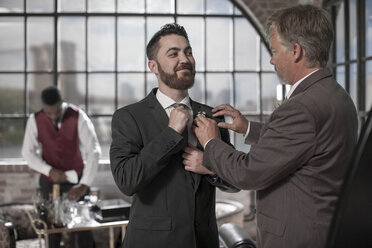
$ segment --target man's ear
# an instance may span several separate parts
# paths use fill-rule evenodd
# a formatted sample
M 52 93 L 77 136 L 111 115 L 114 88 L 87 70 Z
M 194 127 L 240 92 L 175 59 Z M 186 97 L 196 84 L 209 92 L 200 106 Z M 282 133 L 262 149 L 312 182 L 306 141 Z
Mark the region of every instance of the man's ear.
M 295 43 L 293 47 L 293 54 L 295 62 L 299 62 L 302 58 L 303 60 L 305 55 L 305 50 L 297 43 Z
M 148 63 L 148 67 L 152 73 L 153 72 L 155 75 L 158 75 L 158 69 L 157 62 L 154 60 L 149 60 Z

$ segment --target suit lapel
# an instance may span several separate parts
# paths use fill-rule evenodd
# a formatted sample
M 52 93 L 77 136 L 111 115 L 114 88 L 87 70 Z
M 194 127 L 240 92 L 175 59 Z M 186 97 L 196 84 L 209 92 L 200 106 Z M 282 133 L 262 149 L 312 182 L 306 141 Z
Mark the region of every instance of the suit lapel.
M 167 126 L 169 121 L 169 119 L 165 111 L 161 105 L 158 101 L 156 97 L 156 93 L 157 89 L 153 89 L 148 95 L 146 98 L 148 99 L 148 107 L 150 108 L 150 112 L 152 116 L 156 121 L 162 128 Z

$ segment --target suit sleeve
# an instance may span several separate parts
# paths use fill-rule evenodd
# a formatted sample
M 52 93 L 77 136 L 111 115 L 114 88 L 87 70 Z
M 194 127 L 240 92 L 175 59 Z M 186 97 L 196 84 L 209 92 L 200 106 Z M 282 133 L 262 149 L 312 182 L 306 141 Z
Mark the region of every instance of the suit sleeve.
M 315 121 L 313 115 L 309 112 L 307 108 L 299 103 L 294 103 L 283 105 L 274 112 L 268 125 L 264 127 L 260 138 L 257 143 L 252 145 L 249 153 L 247 154 L 236 150 L 219 139 L 214 139 L 209 142 L 206 147 L 203 158 L 203 164 L 209 169 L 217 173 L 219 177 L 239 188 L 250 190 L 258 190 L 266 188 L 284 178 L 295 171 L 309 160 L 314 153 L 316 144 L 315 133 Z
M 122 108 L 114 113 L 112 121 L 112 141 L 110 149 L 110 156 L 111 168 L 114 179 L 120 190 L 127 195 L 133 195 L 149 184 L 152 180 L 169 162 L 172 156 L 181 150 L 184 144 L 182 136 L 172 129 L 167 127 L 158 134 L 153 140 L 146 142 L 146 145 L 144 146 L 141 134 L 141 129 L 139 125 L 147 125 L 150 123 L 143 123 L 139 124 L 130 112 Z

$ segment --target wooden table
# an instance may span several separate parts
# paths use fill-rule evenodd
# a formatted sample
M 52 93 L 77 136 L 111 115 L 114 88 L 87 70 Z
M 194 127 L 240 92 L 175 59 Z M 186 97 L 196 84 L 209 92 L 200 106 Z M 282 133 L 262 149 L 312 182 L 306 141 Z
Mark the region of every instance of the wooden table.
M 110 248 L 114 248 L 115 241 L 114 238 L 114 228 L 121 228 L 122 234 L 122 239 L 124 238 L 125 234 L 126 227 L 129 221 L 127 220 L 115 221 L 100 223 L 94 220 L 93 220 L 88 224 L 75 226 L 70 228 L 66 227 L 58 228 L 47 228 L 46 223 L 39 219 L 33 218 L 31 214 L 27 211 L 26 211 L 31 221 L 32 226 L 38 236 L 40 242 L 40 246 L 42 248 L 41 241 L 44 237 L 45 247 L 48 248 L 48 236 L 51 234 L 66 233 L 70 232 L 89 231 L 104 229 L 109 229 L 109 242 Z M 35 224 L 42 224 L 44 228 L 37 228 Z

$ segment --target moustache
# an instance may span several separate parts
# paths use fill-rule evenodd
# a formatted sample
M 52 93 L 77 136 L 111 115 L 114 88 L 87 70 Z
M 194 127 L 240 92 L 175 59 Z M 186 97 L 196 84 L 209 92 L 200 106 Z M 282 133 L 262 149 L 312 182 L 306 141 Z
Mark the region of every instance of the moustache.
M 181 66 L 177 67 L 176 71 L 183 70 L 183 69 L 187 69 L 193 71 L 193 68 L 191 64 L 182 64 L 184 65 L 179 65 Z

